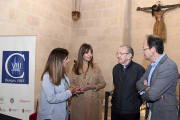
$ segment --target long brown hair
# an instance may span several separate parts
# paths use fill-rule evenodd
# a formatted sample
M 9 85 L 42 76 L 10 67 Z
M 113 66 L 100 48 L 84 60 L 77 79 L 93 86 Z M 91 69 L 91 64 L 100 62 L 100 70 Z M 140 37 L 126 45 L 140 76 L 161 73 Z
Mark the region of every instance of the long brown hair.
M 83 65 L 83 56 L 86 52 L 87 54 L 90 49 L 91 53 L 93 53 L 93 50 L 91 45 L 85 43 L 83 44 L 82 44 L 79 50 L 78 55 L 78 59 L 75 63 L 73 69 L 72 69 L 75 74 L 80 75 L 79 70 L 82 69 Z M 93 56 L 91 60 L 91 61 L 88 62 L 88 69 L 90 65 L 93 69 Z
M 45 66 L 45 68 L 41 77 L 41 80 L 43 80 L 43 77 L 46 72 L 50 73 L 49 74 L 51 83 L 58 86 L 59 85 L 61 84 L 61 79 L 65 78 L 64 77 L 65 71 L 63 65 L 63 60 L 67 57 L 69 53 L 66 49 L 60 48 L 56 48 L 52 50 L 48 58 L 47 62 Z

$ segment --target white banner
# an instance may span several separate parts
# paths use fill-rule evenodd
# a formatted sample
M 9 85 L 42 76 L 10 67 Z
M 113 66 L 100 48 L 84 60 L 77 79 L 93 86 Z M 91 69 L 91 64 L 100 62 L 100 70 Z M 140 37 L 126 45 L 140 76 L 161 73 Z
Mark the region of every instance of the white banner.
M 34 113 L 34 92 L 35 70 L 35 54 L 36 40 L 36 36 L 0 36 L 0 89 L 0 113 L 6 115 L 25 120 L 29 120 L 29 115 L 33 113 Z

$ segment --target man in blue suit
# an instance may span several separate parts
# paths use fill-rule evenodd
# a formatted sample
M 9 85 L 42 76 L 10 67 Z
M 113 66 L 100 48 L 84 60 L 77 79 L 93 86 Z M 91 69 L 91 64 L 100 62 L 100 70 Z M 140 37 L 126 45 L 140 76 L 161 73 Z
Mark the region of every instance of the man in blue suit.
M 176 63 L 169 58 L 165 53 L 163 53 L 164 49 L 163 42 L 161 38 L 157 36 L 153 35 L 149 35 L 145 41 L 144 42 L 142 51 L 147 60 L 151 61 L 152 62 L 148 67 L 145 73 L 137 83 L 136 82 L 136 87 L 140 95 L 142 95 L 142 99 L 147 102 L 147 106 L 149 110 L 148 119 L 149 120 L 178 120 L 178 111 L 176 95 L 176 87 L 179 75 L 178 70 Z

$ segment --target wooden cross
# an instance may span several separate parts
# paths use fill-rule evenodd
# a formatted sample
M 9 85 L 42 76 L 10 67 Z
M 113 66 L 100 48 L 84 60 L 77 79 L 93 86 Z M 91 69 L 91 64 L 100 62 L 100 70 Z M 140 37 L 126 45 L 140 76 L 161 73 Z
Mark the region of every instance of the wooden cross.
M 163 8 L 169 8 L 174 7 L 180 4 L 175 4 L 173 5 L 165 5 L 160 7 Z M 143 9 L 147 10 L 151 10 L 153 8 L 151 7 L 144 7 Z M 138 6 L 137 9 L 137 11 L 139 11 L 141 10 L 138 10 Z

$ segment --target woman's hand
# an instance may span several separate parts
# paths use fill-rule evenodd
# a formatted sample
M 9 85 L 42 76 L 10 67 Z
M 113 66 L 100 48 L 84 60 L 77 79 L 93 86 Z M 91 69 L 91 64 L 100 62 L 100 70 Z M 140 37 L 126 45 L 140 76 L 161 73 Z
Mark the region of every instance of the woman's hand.
M 86 91 L 92 89 L 96 89 L 96 86 L 91 84 L 92 83 L 87 83 L 87 86 L 84 87 L 84 91 Z
M 82 93 L 83 94 L 85 90 L 84 88 L 86 88 L 81 86 L 80 87 L 80 93 Z
M 80 87 L 78 86 L 73 87 L 73 88 L 69 86 L 68 89 L 69 90 L 70 90 L 73 95 L 77 95 L 80 94 L 81 90 L 80 92 Z

